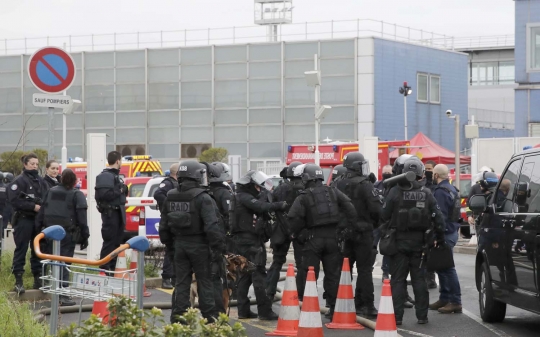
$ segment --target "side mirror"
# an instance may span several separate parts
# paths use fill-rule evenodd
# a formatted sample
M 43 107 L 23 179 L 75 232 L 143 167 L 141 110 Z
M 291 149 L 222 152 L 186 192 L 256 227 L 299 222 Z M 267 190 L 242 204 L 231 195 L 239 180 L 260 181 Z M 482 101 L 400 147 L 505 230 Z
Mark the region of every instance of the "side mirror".
M 469 207 L 472 211 L 476 213 L 480 213 L 485 211 L 487 207 L 487 202 L 485 196 L 486 195 L 473 195 L 469 200 Z
M 530 197 L 530 193 L 529 184 L 528 182 L 519 182 L 515 185 L 516 203 L 519 206 L 525 206 L 527 198 Z

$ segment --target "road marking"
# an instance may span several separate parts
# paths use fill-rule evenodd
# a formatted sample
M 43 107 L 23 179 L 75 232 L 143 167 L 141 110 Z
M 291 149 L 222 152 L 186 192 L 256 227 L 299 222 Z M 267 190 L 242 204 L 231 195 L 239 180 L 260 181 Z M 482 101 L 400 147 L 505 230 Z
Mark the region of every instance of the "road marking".
M 433 337 L 433 336 L 420 333 L 412 331 L 411 331 L 404 329 L 399 328 L 396 330 L 403 332 L 404 332 L 411 335 L 421 337 Z
M 497 328 L 491 324 L 483 322 L 481 318 L 469 311 L 463 308 L 462 312 L 470 318 L 472 319 L 489 330 L 493 333 L 500 337 L 509 337 L 511 336 L 507 334 L 503 331 Z
M 173 294 L 173 290 L 175 289 L 166 289 L 160 288 L 156 288 L 154 289 L 159 290 L 163 292 L 167 293 L 171 295 Z

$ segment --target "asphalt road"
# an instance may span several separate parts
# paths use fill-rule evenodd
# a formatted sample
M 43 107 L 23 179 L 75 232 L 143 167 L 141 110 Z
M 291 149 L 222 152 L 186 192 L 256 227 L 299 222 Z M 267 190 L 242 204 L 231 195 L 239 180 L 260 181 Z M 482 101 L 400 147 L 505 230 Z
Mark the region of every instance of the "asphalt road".
M 406 309 L 403 324 L 397 331 L 401 336 L 442 336 L 473 336 L 477 337 L 490 336 L 514 336 L 518 337 L 536 336 L 540 335 L 540 316 L 509 306 L 506 318 L 502 323 L 492 324 L 483 323 L 479 317 L 478 294 L 474 282 L 474 255 L 455 254 L 455 261 L 462 289 L 463 314 L 444 315 L 431 310 L 429 314 L 429 325 L 417 325 L 414 309 Z M 264 336 L 265 332 L 274 330 L 277 322 L 266 322 L 255 319 L 249 320 L 240 320 L 246 328 L 249 336 Z M 331 330 L 324 328 L 324 336 L 373 336 L 373 331 L 367 329 L 353 332 L 349 331 Z M 378 307 L 381 290 L 380 256 L 374 271 L 374 278 L 376 305 Z M 170 301 L 170 295 L 162 290 L 154 289 L 151 297 L 144 299 L 149 302 Z M 78 314 L 62 314 L 60 324 L 65 325 L 78 321 Z M 433 288 L 430 292 L 430 303 L 438 300 L 438 290 Z M 230 316 L 233 321 L 237 318 L 236 308 L 231 308 Z M 324 307 L 324 300 L 322 300 L 322 290 L 319 286 L 320 305 Z M 170 310 L 163 310 L 166 320 L 170 315 Z M 274 310 L 279 313 L 279 303 L 274 303 Z M 82 313 L 82 320 L 88 317 L 90 313 Z M 328 322 L 323 316 L 322 321 L 323 325 Z M 317 284 L 322 285 L 321 278 Z M 409 286 L 409 293 L 413 293 Z M 256 311 L 256 306 L 251 310 Z

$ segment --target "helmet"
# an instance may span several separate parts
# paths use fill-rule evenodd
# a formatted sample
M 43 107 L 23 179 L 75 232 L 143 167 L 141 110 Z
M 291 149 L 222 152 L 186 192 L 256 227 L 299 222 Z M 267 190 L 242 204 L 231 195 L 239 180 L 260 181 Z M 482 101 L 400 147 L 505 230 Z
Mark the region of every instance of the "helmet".
M 273 189 L 273 184 L 270 178 L 264 173 L 260 171 L 251 170 L 247 172 L 245 176 L 241 177 L 237 182 L 237 184 L 242 185 L 253 184 L 266 189 L 269 191 Z
M 226 181 L 222 178 L 224 178 L 224 168 L 221 162 L 215 162 L 209 165 L 213 168 L 213 173 L 209 180 L 209 182 L 221 182 Z M 215 173 L 215 177 L 214 175 Z
M 484 190 L 488 190 L 496 187 L 497 183 L 498 183 L 499 179 L 496 174 L 490 171 L 485 171 L 487 172 L 483 172 L 483 175 L 481 181 L 480 179 L 480 184 L 481 186 Z
M 298 166 L 303 164 L 302 163 L 298 161 L 295 161 L 290 163 L 287 169 L 286 176 L 289 178 L 293 178 L 295 177 L 294 173 L 294 169 Z
M 425 169 L 424 165 L 419 158 L 418 158 L 414 156 L 405 161 L 403 167 L 403 172 L 401 173 L 413 172 L 416 174 L 417 178 L 422 178 L 424 174 Z
M 412 157 L 414 157 L 410 154 L 404 154 L 400 156 L 395 160 L 392 172 L 394 175 L 398 175 L 402 173 L 403 173 L 403 167 L 406 160 Z
M 324 180 L 324 176 L 321 167 L 317 165 L 312 163 L 307 163 L 309 164 L 304 164 L 297 166 L 294 170 L 294 176 L 296 177 L 300 177 L 304 183 L 309 181 L 316 180 Z
M 479 171 L 480 173 L 487 172 L 493 172 L 491 168 L 486 166 L 482 166 L 484 167 L 481 167 Z
M 194 160 L 187 160 L 179 163 L 179 166 L 177 174 L 177 179 L 191 179 L 196 181 L 202 185 L 206 185 L 207 181 L 207 169 L 205 165 Z
M 332 181 L 336 180 L 336 179 L 344 174 L 348 170 L 342 165 L 338 165 L 334 167 L 332 174 Z
M 343 166 L 348 170 L 357 172 L 361 172 L 361 174 L 367 176 L 370 172 L 369 167 L 369 163 L 365 159 L 363 155 L 359 152 L 350 152 L 345 155 L 343 159 Z
M 6 172 L 8 173 L 4 173 L 4 181 L 7 183 L 11 183 L 14 179 L 14 175 L 12 173 Z
M 168 177 L 170 176 L 170 170 L 166 170 L 164 173 L 165 176 Z M 139 173 L 138 171 L 137 173 Z
M 227 181 L 231 180 L 231 169 L 229 165 L 225 163 L 221 163 L 221 164 L 223 168 L 223 172 L 221 177 L 222 181 Z

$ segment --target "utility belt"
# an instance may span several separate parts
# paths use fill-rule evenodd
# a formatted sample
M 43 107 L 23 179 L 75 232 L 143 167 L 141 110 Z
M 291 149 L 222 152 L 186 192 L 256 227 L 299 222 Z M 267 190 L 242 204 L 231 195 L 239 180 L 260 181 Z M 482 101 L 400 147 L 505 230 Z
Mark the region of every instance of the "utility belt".
M 206 235 L 202 234 L 198 234 L 196 235 L 177 235 L 174 237 L 175 241 L 188 242 L 199 243 L 204 244 L 208 244 L 208 239 Z
M 98 203 L 97 206 L 96 205 L 98 211 L 102 214 L 106 213 L 108 215 L 106 216 L 111 216 L 113 211 L 117 210 L 121 210 L 121 207 L 117 205 L 112 205 L 104 203 Z
M 307 228 L 310 234 L 310 237 L 320 237 L 331 238 L 336 237 L 336 231 L 337 223 L 325 225 L 320 226 L 316 226 Z

